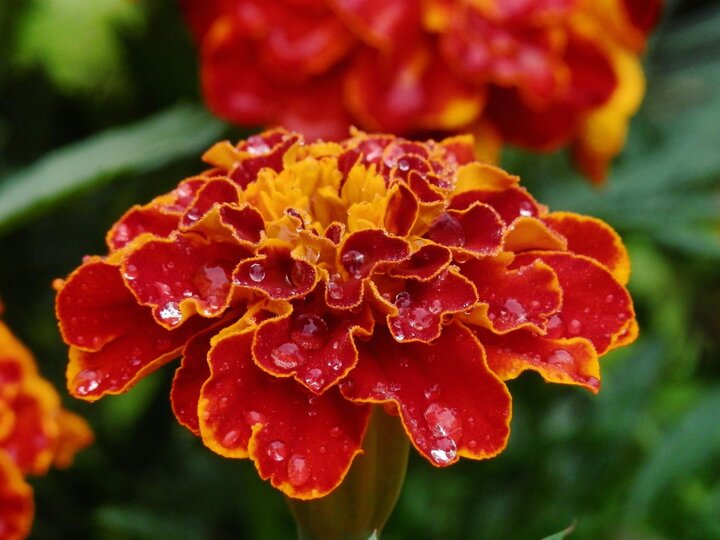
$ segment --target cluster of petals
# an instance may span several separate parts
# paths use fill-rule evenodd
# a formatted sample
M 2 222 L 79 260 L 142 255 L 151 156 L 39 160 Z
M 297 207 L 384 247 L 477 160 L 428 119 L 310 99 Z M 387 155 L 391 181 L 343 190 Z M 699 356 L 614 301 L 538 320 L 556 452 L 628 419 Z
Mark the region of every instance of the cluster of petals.
M 630 273 L 626 251 L 616 233 L 600 220 L 564 212 L 550 213 L 504 170 L 474 160 L 471 135 L 421 143 L 390 136 L 355 132 L 345 141 L 306 143 L 299 134 L 276 128 L 238 143 L 216 143 L 203 157 L 213 168 L 182 181 L 174 190 L 127 211 L 107 234 L 108 255 L 90 256 L 64 281 L 58 280 L 57 313 L 63 338 L 69 346 L 68 384 L 71 394 L 90 401 L 122 392 L 165 363 L 182 356 L 173 381 L 171 400 L 176 418 L 221 456 L 253 459 L 260 475 L 291 497 L 306 499 L 324 496 L 340 483 L 361 448 L 372 404 L 398 415 L 414 448 L 437 467 L 452 464 L 462 457 L 484 460 L 504 450 L 509 433 L 512 400 L 504 382 L 532 369 L 549 381 L 579 385 L 595 392 L 600 384 L 598 357 L 637 336 L 632 302 L 624 286 Z
M 51 384 L 40 376 L 31 353 L 14 337 L 6 326 L 0 321 L 0 538 L 7 540 L 23 539 L 27 536 L 32 525 L 34 506 L 31 488 L 25 480 L 26 475 L 43 475 L 52 466 L 63 468 L 70 465 L 75 453 L 92 442 L 93 436 L 84 420 L 61 407 L 59 396 Z
M 595 181 L 604 178 L 608 164 L 624 145 L 628 122 L 644 95 L 644 78 L 639 56 L 660 14 L 662 0 L 274 0 L 181 0 L 182 9 L 200 47 L 202 88 L 208 104 L 220 117 L 245 125 L 281 125 L 302 132 L 309 138 L 342 139 L 350 125 L 407 136 L 428 133 L 474 132 L 481 135 L 483 154 L 490 157 L 506 142 L 546 152 L 570 144 L 580 169 Z

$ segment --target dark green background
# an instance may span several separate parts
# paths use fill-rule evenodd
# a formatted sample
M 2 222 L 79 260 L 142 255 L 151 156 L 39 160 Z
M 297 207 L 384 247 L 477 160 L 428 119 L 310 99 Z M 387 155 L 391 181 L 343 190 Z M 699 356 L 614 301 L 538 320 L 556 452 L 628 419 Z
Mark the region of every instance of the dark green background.
M 604 188 L 592 189 L 568 166 L 566 154 L 539 157 L 509 149 L 504 166 L 521 176 L 537 198 L 555 210 L 573 210 L 602 217 L 615 226 L 627 241 L 633 262 L 632 290 L 642 331 L 637 344 L 603 358 L 603 390 L 597 398 L 577 388 L 546 384 L 530 373 L 509 384 L 515 400 L 512 436 L 508 450 L 490 462 L 463 462 L 441 471 L 413 454 L 403 493 L 384 539 L 538 539 L 576 523 L 572 539 L 720 539 L 720 31 L 720 7 L 716 1 L 668 1 L 666 18 L 652 41 L 647 57 L 648 95 L 642 110 L 633 121 L 631 138 Z M 243 134 L 211 118 L 199 104 L 195 54 L 172 0 L 0 0 L 0 294 L 6 306 L 6 320 L 35 353 L 43 373 L 63 389 L 66 352 L 53 321 L 51 279 L 65 276 L 87 254 L 104 252 L 104 233 L 131 203 L 146 201 L 202 167 L 197 157 L 213 140 Z M 293 525 L 280 494 L 259 480 L 250 462 L 220 459 L 174 421 L 167 398 L 173 366 L 167 366 L 127 394 L 88 405 L 62 394 L 66 406 L 87 417 L 97 434 L 97 445 L 80 454 L 74 467 L 32 480 L 38 504 L 33 539 L 237 539 L 292 538 Z

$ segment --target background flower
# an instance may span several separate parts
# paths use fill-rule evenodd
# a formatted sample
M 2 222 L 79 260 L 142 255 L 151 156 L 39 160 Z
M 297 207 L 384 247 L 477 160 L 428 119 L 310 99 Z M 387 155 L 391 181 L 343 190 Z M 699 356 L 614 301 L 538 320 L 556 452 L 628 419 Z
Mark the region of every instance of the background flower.
M 306 144 L 300 135 L 277 128 L 232 145 L 227 142 L 215 144 L 203 157 L 214 168 L 182 181 L 174 191 L 129 209 L 107 234 L 108 256 L 89 258 L 63 282 L 58 282 L 57 312 L 63 337 L 70 346 L 68 385 L 73 395 L 92 401 L 104 395 L 125 392 L 145 375 L 180 355 L 184 358 L 175 375 L 171 397 L 176 418 L 214 451 L 229 458 L 252 458 L 261 476 L 293 498 L 310 499 L 324 496 L 339 484 L 361 448 L 371 403 L 382 404 L 399 416 L 414 447 L 435 466 L 452 465 L 460 456 L 477 459 L 492 457 L 504 449 L 509 434 L 510 396 L 503 382 L 530 368 L 552 382 L 579 384 L 596 393 L 600 384 L 598 356 L 635 340 L 637 330 L 632 303 L 624 286 L 630 274 L 627 253 L 615 231 L 599 220 L 570 213 L 550 213 L 519 186 L 519 178 L 472 159 L 472 136 L 420 143 L 390 136 L 358 133 L 343 142 Z
M 401 0 L 396 2 L 331 0 L 311 2 L 239 0 L 219 1 L 181 0 L 181 4 L 200 48 L 203 92 L 211 109 L 221 117 L 243 125 L 281 124 L 314 137 L 342 139 L 351 123 L 371 130 L 407 134 L 475 130 L 486 157 L 492 157 L 501 143 L 507 142 L 546 152 L 571 144 L 581 170 L 596 181 L 604 179 L 609 162 L 623 147 L 629 119 L 639 106 L 644 92 L 644 79 L 638 56 L 660 15 L 660 0 L 595 2 L 582 0 L 534 1 Z
M 71 465 L 74 454 L 91 443 L 93 436 L 85 421 L 61 407 L 59 396 L 53 387 L 39 375 L 31 354 L 10 332 L 4 324 L 0 321 L 0 537 L 9 539 L 25 538 L 30 531 L 34 507 L 31 487 L 25 482 L 24 475 L 44 475 L 52 465 L 63 468 Z

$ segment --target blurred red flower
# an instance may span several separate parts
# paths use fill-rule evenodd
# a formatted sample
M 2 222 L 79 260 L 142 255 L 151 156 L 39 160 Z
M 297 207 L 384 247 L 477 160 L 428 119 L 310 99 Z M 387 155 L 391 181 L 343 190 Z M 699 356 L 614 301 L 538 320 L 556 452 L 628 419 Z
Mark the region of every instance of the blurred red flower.
M 580 385 L 596 393 L 600 384 L 598 358 L 611 349 L 632 342 L 637 331 L 631 299 L 624 286 L 629 274 L 628 258 L 619 236 L 602 221 L 565 212 L 550 213 L 519 185 L 519 179 L 495 167 L 474 161 L 472 136 L 420 143 L 392 136 L 357 133 L 341 143 L 305 143 L 300 135 L 277 128 L 234 145 L 218 142 L 203 157 L 213 168 L 182 181 L 174 191 L 129 210 L 107 233 L 108 255 L 88 257 L 65 281 L 58 281 L 57 312 L 63 337 L 70 346 L 69 389 L 74 396 L 89 400 L 124 392 L 156 368 L 182 355 L 170 396 L 176 417 L 210 448 L 223 456 L 253 459 L 261 476 L 293 498 L 308 499 L 324 496 L 340 483 L 362 446 L 371 404 L 383 404 L 389 413 L 398 414 L 414 447 L 435 466 L 450 465 L 462 457 L 484 459 L 503 451 L 509 434 L 511 400 L 504 382 L 530 368 L 549 381 Z
M 92 442 L 93 436 L 85 421 L 76 415 L 62 408 L 59 396 L 53 387 L 39 375 L 32 355 L 11 333 L 4 324 L 0 321 L 0 539 L 9 540 L 25 538 L 30 531 L 34 510 L 31 487 L 25 481 L 24 475 L 43 475 L 52 466 L 65 468 L 70 465 L 75 453 Z
M 282 125 L 303 133 L 309 138 L 342 139 L 351 124 L 374 131 L 386 131 L 401 135 L 464 131 L 482 132 L 483 157 L 490 160 L 504 142 L 546 152 L 570 144 L 581 170 L 596 181 L 604 179 L 609 162 L 624 145 L 628 121 L 637 109 L 644 93 L 644 77 L 638 56 L 661 13 L 661 0 L 334 0 L 209 0 L 180 0 L 183 10 L 200 47 L 202 87 L 209 106 L 219 116 L 242 125 Z

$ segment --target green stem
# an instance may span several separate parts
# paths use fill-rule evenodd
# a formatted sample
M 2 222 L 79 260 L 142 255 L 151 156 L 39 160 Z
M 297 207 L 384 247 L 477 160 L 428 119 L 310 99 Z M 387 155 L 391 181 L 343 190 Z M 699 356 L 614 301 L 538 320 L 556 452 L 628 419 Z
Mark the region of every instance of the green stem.
M 380 406 L 374 406 L 363 444 L 364 454 L 356 458 L 342 484 L 326 497 L 308 501 L 286 498 L 288 504 L 297 524 L 299 540 L 364 540 L 377 539 L 382 528 L 388 520 L 398 498 L 404 479 L 408 459 L 409 441 L 398 417 L 387 415 Z

